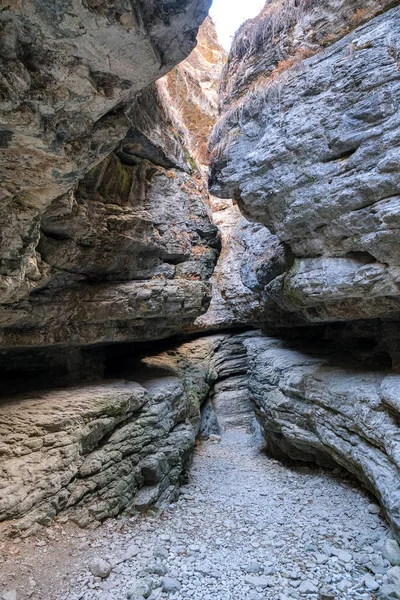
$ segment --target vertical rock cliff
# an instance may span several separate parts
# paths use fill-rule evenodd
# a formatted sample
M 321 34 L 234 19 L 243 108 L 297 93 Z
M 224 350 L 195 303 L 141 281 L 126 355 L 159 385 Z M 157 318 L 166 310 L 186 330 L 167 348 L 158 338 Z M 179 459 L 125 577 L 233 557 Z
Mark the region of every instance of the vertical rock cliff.
M 236 36 L 222 79 L 220 95 L 221 117 L 211 136 L 210 192 L 224 199 L 234 198 L 244 216 L 257 226 L 258 235 L 241 236 L 248 249 L 240 261 L 241 279 L 259 302 L 256 318 L 265 331 L 264 337 L 246 342 L 249 364 L 249 388 L 270 452 L 302 460 L 341 464 L 358 476 L 379 498 L 397 533 L 400 528 L 399 404 L 400 384 L 398 352 L 400 307 L 399 218 L 399 56 L 395 40 L 400 23 L 398 2 L 287 1 L 267 3 L 259 16 L 243 25 Z
M 9 204 L 3 205 L 8 225 L 3 227 L 4 261 L 13 254 L 3 273 L 4 292 L 0 298 L 2 386 L 0 404 L 0 517 L 2 533 L 31 533 L 50 522 L 62 509 L 81 525 L 94 525 L 124 509 L 143 510 L 174 495 L 188 465 L 200 423 L 201 389 L 196 397 L 173 370 L 130 366 L 124 373 L 107 367 L 115 350 L 98 344 L 108 342 L 153 340 L 186 330 L 207 309 L 211 292 L 209 281 L 220 251 L 220 237 L 212 218 L 204 176 L 205 147 L 216 105 L 216 87 L 224 58 L 211 21 L 205 21 L 198 49 L 166 79 L 151 83 L 188 54 L 208 7 L 206 2 L 155 3 L 153 7 L 139 3 L 135 9 L 110 3 L 54 9 L 31 5 L 24 14 L 9 9 L 1 13 L 12 75 L 23 72 L 28 87 L 11 96 L 16 128 L 12 129 L 9 117 L 3 159 L 7 164 L 4 182 Z M 17 123 L 24 103 L 37 112 L 31 128 Z M 174 86 L 180 80 L 191 103 L 185 113 Z M 33 258 L 47 276 L 31 278 L 25 267 Z M 37 97 L 36 82 L 41 77 L 48 83 Z M 23 158 L 33 173 L 17 168 Z M 67 120 L 61 137 L 61 117 Z M 24 70 L 29 67 L 35 76 L 30 78 Z M 40 157 L 49 167 L 34 162 Z M 25 54 L 30 43 L 30 59 Z
M 52 228 L 53 215 L 77 213 L 77 202 L 69 192 L 77 182 L 115 148 L 133 124 L 131 110 L 136 94 L 167 72 L 188 55 L 195 45 L 198 27 L 206 16 L 210 3 L 206 1 L 157 2 L 77 2 L 56 4 L 36 2 L 6 5 L 0 16 L 2 43 L 1 128 L 2 210 L 0 218 L 2 233 L 0 253 L 1 267 L 0 325 L 3 331 L 30 329 L 39 326 L 54 330 L 58 327 L 54 319 L 43 321 L 43 313 L 51 315 L 51 295 L 57 305 L 55 312 L 63 314 L 68 322 L 71 304 L 99 306 L 110 301 L 109 288 L 93 286 L 93 279 L 104 281 L 113 269 L 109 264 L 102 269 L 89 263 L 83 268 L 69 259 L 46 262 L 41 253 L 49 254 L 49 246 L 75 235 L 80 248 L 93 246 L 92 234 L 69 233 L 66 224 L 60 233 Z M 59 324 L 65 332 L 36 339 L 5 334 L 4 345 L 24 345 L 74 341 L 65 321 Z M 138 311 L 136 291 L 125 287 L 116 292 L 115 302 L 120 305 L 119 321 L 123 322 L 127 312 Z M 77 333 L 74 342 L 95 341 L 101 337 L 95 330 L 99 318 L 90 311 L 76 320 L 95 323 L 91 333 Z M 198 289 L 196 306 L 186 308 L 193 320 L 204 308 L 207 291 Z M 47 237 L 53 235 L 51 243 L 42 242 L 42 216 L 49 211 L 44 227 Z M 183 289 L 175 293 L 175 303 L 182 304 L 189 291 Z M 161 312 L 168 311 L 160 288 L 157 301 Z M 122 217 L 118 214 L 106 215 L 108 228 Z M 117 267 L 114 279 L 130 280 L 129 267 L 121 278 Z M 99 217 L 102 207 L 90 211 L 94 221 Z M 90 279 L 90 288 L 78 285 Z M 86 253 L 68 248 L 67 253 Z M 66 305 L 59 311 L 61 296 Z

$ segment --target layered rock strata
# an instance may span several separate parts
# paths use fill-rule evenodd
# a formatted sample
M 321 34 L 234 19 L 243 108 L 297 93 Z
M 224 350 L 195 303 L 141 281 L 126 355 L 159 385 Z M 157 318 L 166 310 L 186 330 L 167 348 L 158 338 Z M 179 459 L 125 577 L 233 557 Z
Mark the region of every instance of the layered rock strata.
M 206 15 L 209 3 L 200 1 L 136 3 L 134 7 L 127 2 L 76 2 L 53 5 L 36 2 L 7 6 L 1 13 L 2 53 L 2 161 L 2 223 L 9 231 L 2 244 L 2 287 L 6 302 L 18 300 L 46 280 L 46 270 L 35 251 L 38 239 L 40 215 L 54 198 L 68 191 L 87 170 L 110 152 L 125 134 L 129 126 L 126 109 L 134 94 L 156 80 L 189 54 L 195 44 L 197 29 Z
M 55 199 L 42 217 L 41 234 L 38 248 L 50 271 L 47 286 L 16 305 L 4 305 L 0 311 L 4 329 L 1 334 L 3 346 L 35 346 L 65 343 L 83 344 L 131 339 L 155 339 L 179 331 L 207 309 L 210 292 L 208 282 L 218 255 L 219 241 L 217 228 L 212 224 L 207 193 L 200 179 L 192 174 L 185 146 L 181 143 L 175 124 L 168 115 L 161 95 L 156 87 L 151 87 L 139 96 L 131 108 L 133 125 L 117 150 L 85 176 L 79 183 L 75 191 Z
M 124 380 L 81 387 L 18 396 L 1 402 L 0 449 L 0 517 L 2 534 L 29 534 L 50 523 L 61 510 L 81 526 L 94 526 L 103 519 L 117 514 L 122 510 L 145 510 L 155 503 L 173 496 L 191 457 L 196 431 L 189 419 L 190 403 L 179 379 L 168 373 L 147 374 L 142 370 L 139 382 Z
M 115 301 L 120 306 L 117 326 L 111 326 L 109 334 L 115 338 L 129 336 L 129 324 L 133 311 L 141 318 L 139 304 L 148 296 L 148 311 L 152 311 L 149 291 L 124 286 L 115 292 L 103 285 L 97 288 L 92 284 L 106 281 L 110 277 L 119 282 L 141 277 L 130 265 L 114 264 L 108 253 L 116 255 L 118 246 L 132 253 L 136 242 L 142 247 L 148 233 L 150 247 L 161 245 L 158 232 L 133 233 L 132 229 L 144 230 L 151 217 L 143 214 L 144 188 L 152 172 L 150 167 L 137 175 L 139 190 L 128 190 L 135 177 L 115 160 L 102 167 L 117 182 L 114 197 L 100 194 L 90 202 L 70 190 L 89 170 L 111 152 L 126 134 L 138 128 L 135 95 L 186 57 L 195 45 L 197 30 L 207 13 L 209 2 L 197 0 L 171 3 L 160 2 L 128 4 L 123 2 L 65 3 L 56 7 L 38 2 L 6 7 L 1 13 L 2 41 L 2 208 L 1 280 L 0 285 L 1 327 L 4 332 L 3 345 L 67 343 L 86 343 L 104 339 L 95 325 L 106 319 L 98 313 L 77 318 L 77 331 L 73 332 L 74 311 L 79 304 L 104 307 Z M 184 147 L 176 140 L 168 147 L 146 155 L 147 146 L 143 131 L 139 130 L 134 140 L 128 134 L 127 145 L 145 144 L 138 157 L 168 169 L 176 166 L 175 151 L 180 155 L 179 169 L 190 171 Z M 204 310 L 208 292 L 204 286 L 196 291 L 178 283 L 175 290 L 168 289 L 164 294 L 173 297 L 174 310 L 180 305 L 191 321 Z M 163 317 L 169 312 L 158 288 L 154 301 Z M 169 191 L 170 196 L 189 183 L 182 174 Z M 107 229 L 110 234 L 103 263 L 100 249 Z M 163 108 L 158 106 L 150 117 L 155 129 Z M 168 185 L 158 176 L 156 194 L 164 193 Z M 89 321 L 89 331 L 83 331 L 79 321 Z M 141 216 L 135 217 L 133 205 L 137 202 Z M 157 105 L 158 97 L 155 91 L 151 106 Z M 54 314 L 50 323 L 42 316 Z M 172 140 L 170 131 L 161 140 Z M 43 334 L 34 329 L 52 329 Z M 129 165 L 140 162 L 131 157 Z M 32 337 L 23 331 L 33 329 Z M 63 314 L 58 325 L 56 314 Z M 164 161 L 159 164 L 160 150 Z M 139 199 L 134 191 L 143 193 Z M 183 306 L 185 300 L 193 306 Z M 191 251 L 185 248 L 186 258 Z M 39 296 L 29 295 L 36 290 Z
M 288 456 L 293 459 L 312 462 L 331 467 L 339 464 L 357 476 L 379 499 L 389 520 L 396 532 L 400 534 L 400 472 L 399 451 L 400 447 L 399 412 L 400 376 L 389 370 L 383 371 L 367 368 L 349 355 L 326 349 L 307 348 L 305 341 L 290 343 L 278 339 L 263 337 L 244 341 L 249 359 L 249 388 L 250 396 L 256 407 L 256 413 L 264 432 L 268 451 L 277 457 Z
M 208 308 L 211 290 L 208 283 L 218 256 L 220 243 L 217 229 L 212 222 L 207 193 L 201 173 L 191 155 L 193 143 L 188 133 L 189 127 L 174 108 L 180 103 L 168 93 L 167 81 L 162 81 L 139 93 L 123 110 L 130 126 L 126 135 L 115 151 L 95 167 L 68 193 L 57 197 L 43 210 L 40 221 L 36 221 L 38 239 L 34 243 L 42 264 L 46 266 L 46 282 L 27 297 L 2 297 L 0 304 L 0 339 L 3 347 L 42 346 L 56 344 L 86 344 L 124 340 L 157 339 L 183 330 Z M 210 63 L 218 72 L 218 61 L 222 60 L 211 45 Z M 207 79 L 215 83 L 218 74 L 207 69 Z M 204 115 L 208 119 L 207 96 L 204 92 Z M 198 92 L 198 113 L 200 109 L 202 87 Z M 173 72 L 180 73 L 186 66 L 182 66 Z M 214 24 L 206 22 L 207 32 Z
M 379 499 L 397 535 L 400 530 L 400 477 L 398 457 L 399 420 L 397 399 L 400 391 L 398 364 L 400 299 L 399 224 L 399 71 L 396 32 L 400 32 L 400 10 L 395 2 L 288 1 L 267 3 L 260 16 L 244 25 L 236 37 L 223 77 L 220 98 L 222 116 L 211 137 L 211 192 L 224 199 L 234 198 L 244 216 L 256 227 L 246 241 L 244 232 L 240 243 L 247 248 L 236 263 L 242 282 L 259 303 L 257 318 L 269 335 L 245 341 L 249 363 L 249 389 L 270 452 L 278 456 L 342 466 L 356 475 Z
M 258 333 L 237 335 L 215 335 L 189 341 L 156 354 L 149 354 L 131 345 L 104 349 L 102 359 L 110 379 L 103 379 L 70 388 L 63 387 L 2 397 L 0 405 L 0 535 L 29 535 L 52 521 L 59 513 L 82 526 L 94 527 L 105 518 L 113 516 L 124 510 L 134 511 L 157 507 L 174 497 L 190 463 L 196 435 L 201 431 L 201 408 L 209 401 L 218 429 L 237 424 L 249 423 L 254 414 L 247 395 L 247 355 L 243 342 Z
M 399 313 L 398 197 L 399 175 L 397 155 L 399 130 L 398 113 L 400 76 L 394 39 L 400 25 L 400 8 L 394 8 L 376 17 L 314 56 L 283 67 L 275 76 L 264 79 L 252 87 L 243 82 L 241 99 L 224 115 L 214 131 L 212 145 L 211 189 L 214 194 L 227 198 L 234 196 L 246 218 L 265 224 L 284 246 L 277 252 L 285 257 L 273 277 L 257 278 L 256 287 L 262 287 L 264 298 L 285 310 L 298 323 L 336 321 L 382 317 L 397 317 Z M 266 56 L 261 52 L 253 58 L 262 62 Z M 308 18 L 302 17 L 297 26 L 302 27 Z M 240 44 L 242 32 L 236 40 Z
M 249 426 L 254 416 L 254 410 L 249 400 L 248 389 L 248 370 L 247 351 L 245 347 L 245 340 L 256 339 L 262 334 L 258 331 L 248 331 L 241 333 L 223 333 L 203 336 L 174 347 L 158 355 L 153 355 L 143 360 L 151 366 L 167 366 L 180 376 L 185 383 L 186 389 L 196 396 L 196 404 L 202 407 L 203 419 L 201 426 L 203 436 L 213 432 L 221 432 L 228 427 L 241 426 Z

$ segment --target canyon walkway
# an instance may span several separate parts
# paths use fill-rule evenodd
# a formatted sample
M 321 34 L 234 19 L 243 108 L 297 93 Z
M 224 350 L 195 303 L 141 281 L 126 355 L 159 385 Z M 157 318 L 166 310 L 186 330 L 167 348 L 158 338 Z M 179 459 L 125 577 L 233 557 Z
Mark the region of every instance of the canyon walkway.
M 188 484 L 183 488 L 179 501 L 157 516 L 118 517 L 92 532 L 77 530 L 67 523 L 56 523 L 38 540 L 30 539 L 6 547 L 2 572 L 15 577 L 2 577 L 0 589 L 16 590 L 18 600 L 28 598 L 44 600 L 140 600 L 144 597 L 177 600 L 247 600 L 305 598 L 371 599 L 389 565 L 382 557 L 381 551 L 388 534 L 386 523 L 378 513 L 379 509 L 345 473 L 333 475 L 325 471 L 303 465 L 283 464 L 266 456 L 260 447 L 245 430 L 233 428 L 225 432 L 220 443 L 213 441 L 199 442 Z M 87 568 L 103 568 L 102 560 L 114 566 L 108 578 L 94 577 Z

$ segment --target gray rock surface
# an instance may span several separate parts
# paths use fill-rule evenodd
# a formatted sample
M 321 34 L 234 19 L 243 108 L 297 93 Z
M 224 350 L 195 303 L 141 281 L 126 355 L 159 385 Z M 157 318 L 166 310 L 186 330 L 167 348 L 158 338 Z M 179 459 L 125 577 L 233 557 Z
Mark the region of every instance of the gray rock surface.
M 274 77 L 263 79 L 254 89 L 243 87 L 244 96 L 222 118 L 215 128 L 211 145 L 212 155 L 211 192 L 224 198 L 235 197 L 244 216 L 268 227 L 289 250 L 287 262 L 274 279 L 265 282 L 263 295 L 302 322 L 348 321 L 362 318 L 397 317 L 399 313 L 399 255 L 398 251 L 399 189 L 398 153 L 400 84 L 395 37 L 400 28 L 400 8 L 394 8 L 369 21 L 313 57 L 287 65 Z M 255 272 L 255 287 L 263 284 Z M 260 48 L 258 56 L 261 61 L 264 55 Z M 267 254 L 263 262 L 270 263 Z
M 34 563 L 37 585 L 34 597 L 61 600 L 78 600 L 82 593 L 87 600 L 125 600 L 142 600 L 151 589 L 150 599 L 167 598 L 161 587 L 167 578 L 175 580 L 177 591 L 168 595 L 175 600 L 263 600 L 305 599 L 318 600 L 371 600 L 374 593 L 364 585 L 372 576 L 383 590 L 392 584 L 386 583 L 391 566 L 382 558 L 381 549 L 389 534 L 387 525 L 381 516 L 369 512 L 370 497 L 344 472 L 335 476 L 325 469 L 280 462 L 267 456 L 243 428 L 229 428 L 218 444 L 208 441 L 199 443 L 189 479 L 177 501 L 165 507 L 162 513 L 130 516 L 124 515 L 103 524 L 94 532 L 83 532 L 57 522 L 39 538 L 47 543 L 36 548 Z M 21 600 L 27 600 L 25 593 L 26 579 L 25 568 L 29 563 L 31 538 L 17 544 L 11 541 L 0 557 L 7 573 L 17 564 L 19 569 L 18 590 L 22 591 Z M 93 577 L 86 567 L 93 555 L 106 557 L 115 567 L 105 582 Z M 141 550 L 133 559 L 121 560 L 132 542 Z M 158 560 L 157 572 L 153 566 L 154 554 L 161 545 L 169 552 Z M 372 560 L 383 565 L 382 574 L 371 576 Z M 48 564 L 55 565 L 50 588 L 46 572 Z M 349 563 L 338 559 L 339 553 L 347 553 L 352 557 Z M 89 545 L 85 550 L 80 549 L 83 535 Z M 313 592 L 307 595 L 299 592 L 299 588 Z M 325 557 L 322 565 L 319 559 L 322 553 Z M 11 555 L 18 548 L 18 557 Z
M 281 71 L 328 46 L 395 3 L 391 0 L 283 0 L 270 0 L 255 18 L 247 20 L 241 27 L 235 36 L 230 56 L 223 73 L 220 90 L 220 101 L 222 109 L 226 109 L 245 94 L 250 87 L 265 82 L 266 78 L 275 76 Z
M 230 200 L 222 201 L 211 196 L 213 218 L 221 233 L 222 250 L 214 273 L 211 279 L 212 289 L 211 303 L 207 312 L 195 321 L 194 328 L 201 330 L 213 330 L 247 326 L 259 323 L 262 317 L 260 293 L 253 284 L 254 275 L 251 271 L 251 281 L 247 281 L 247 264 L 250 263 L 253 269 L 253 252 L 263 256 L 265 262 L 263 252 L 265 248 L 264 237 L 274 238 L 267 229 L 259 225 L 251 223 L 242 216 L 237 205 Z
M 296 460 L 311 461 L 333 467 L 337 463 L 353 473 L 378 497 L 388 518 L 396 531 L 400 533 L 400 497 L 399 493 L 400 467 L 398 455 L 399 437 L 397 418 L 399 406 L 400 376 L 389 371 L 370 370 L 349 356 L 331 351 L 327 348 L 308 348 L 304 341 L 297 343 L 262 337 L 245 341 L 249 357 L 249 386 L 251 398 L 255 404 L 257 416 L 262 426 L 269 451 L 276 456 L 288 456 Z M 394 542 L 386 542 L 390 547 L 398 545 Z
M 127 339 L 155 339 L 173 334 L 187 327 L 206 310 L 210 299 L 209 280 L 218 256 L 220 243 L 217 227 L 212 223 L 207 191 L 202 176 L 191 155 L 193 143 L 190 137 L 192 122 L 185 123 L 186 114 L 179 113 L 180 99 L 171 95 L 169 80 L 164 79 L 132 97 L 123 110 L 130 127 L 116 150 L 80 179 L 74 190 L 59 196 L 41 208 L 41 217 L 35 221 L 35 250 L 46 270 L 46 280 L 34 294 L 20 296 L 0 294 L 0 343 L 4 346 L 39 346 L 55 344 L 86 344 Z M 202 51 L 206 52 L 209 40 L 211 57 L 206 65 L 215 69 L 203 76 L 210 82 L 216 80 L 223 57 L 213 49 L 216 43 L 214 25 L 207 20 Z M 185 89 L 195 89 L 197 94 L 197 120 L 201 121 L 202 100 L 204 107 L 204 119 L 210 119 L 207 88 L 201 87 L 194 77 L 185 82 Z M 174 70 L 176 78 L 185 70 L 184 65 Z M 189 59 L 193 62 L 200 52 L 195 50 Z M 203 64 L 203 70 L 194 71 L 199 76 L 207 70 Z
M 153 506 L 161 505 L 174 496 L 179 485 L 184 479 L 193 451 L 195 438 L 200 430 L 200 407 L 207 402 L 219 415 L 218 429 L 206 433 L 218 433 L 220 429 L 237 425 L 248 426 L 255 415 L 247 393 L 247 356 L 243 341 L 259 335 L 256 331 L 237 335 L 229 334 L 214 335 L 181 343 L 157 354 L 140 351 L 137 346 L 129 346 L 119 355 L 113 345 L 107 354 L 96 353 L 86 364 L 88 370 L 95 361 L 107 361 L 107 371 L 112 379 L 98 379 L 96 383 L 84 380 L 80 386 L 58 389 L 59 380 L 53 379 L 53 389 L 24 392 L 14 396 L 3 396 L 0 401 L 0 535 L 28 535 L 47 525 L 60 513 L 82 526 L 94 526 L 106 518 L 122 511 L 146 511 Z M 62 371 L 73 360 L 80 359 L 67 353 L 66 364 L 54 364 L 53 368 Z M 28 389 L 38 387 L 42 379 L 28 383 Z
M 6 233 L 1 240 L 1 302 L 16 302 L 48 281 L 48 267 L 37 251 L 41 215 L 55 198 L 69 191 L 85 173 L 113 150 L 129 129 L 130 121 L 126 113 L 135 94 L 166 73 L 189 54 L 195 45 L 197 30 L 206 15 L 210 3 L 206 0 L 186 0 L 174 3 L 159 1 L 129 3 L 122 0 L 91 2 L 78 1 L 51 3 L 36 0 L 28 3 L 12 3 L 3 7 L 0 17 L 2 39 L 1 56 L 1 146 L 4 151 L 1 156 L 2 182 L 0 223 Z
M 132 380 L 109 382 L 75 389 L 55 390 L 22 395 L 2 401 L 0 407 L 1 420 L 0 517 L 2 534 L 31 533 L 50 523 L 61 510 L 80 526 L 97 525 L 103 518 L 115 515 L 123 509 L 145 510 L 160 500 L 172 497 L 190 460 L 199 419 L 190 422 L 190 414 L 198 414 L 199 407 L 193 406 L 179 379 L 166 372 L 145 375 L 142 370 L 140 384 Z

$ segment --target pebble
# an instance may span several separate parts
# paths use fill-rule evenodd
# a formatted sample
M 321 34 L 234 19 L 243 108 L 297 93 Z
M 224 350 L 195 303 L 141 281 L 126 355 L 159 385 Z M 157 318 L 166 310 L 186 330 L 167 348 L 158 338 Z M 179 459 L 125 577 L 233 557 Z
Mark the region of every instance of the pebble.
M 142 597 L 146 599 L 151 595 L 152 589 L 152 582 L 145 579 L 144 579 L 133 582 L 130 589 L 127 594 L 127 598 L 130 600 L 135 600 L 138 598 Z
M 337 554 L 339 560 L 345 563 L 347 563 L 351 562 L 352 558 L 352 555 L 348 552 L 342 550 L 338 552 L 338 556 Z
M 316 467 L 290 466 L 267 457 L 244 430 L 228 429 L 219 443 L 203 440 L 197 449 L 188 481 L 181 489 L 180 497 L 161 511 L 146 515 L 121 516 L 96 529 L 96 551 L 110 566 L 116 564 L 107 582 L 96 572 L 89 575 L 82 569 L 82 556 L 77 560 L 76 573 L 70 568 L 70 578 L 58 600 L 213 600 L 371 600 L 374 595 L 381 600 L 381 591 L 387 589 L 387 599 L 394 599 L 392 587 L 398 585 L 399 567 L 391 565 L 382 554 L 383 548 L 390 549 L 392 558 L 396 547 L 388 537 L 388 529 L 377 510 L 370 510 L 371 501 L 342 470 L 334 477 L 331 472 Z M 147 589 L 136 587 L 143 581 L 148 583 Z M 125 562 L 120 560 L 121 556 L 132 557 Z M 109 581 L 114 587 L 103 586 Z
M 368 507 L 368 512 L 371 514 L 379 514 L 381 513 L 381 509 L 379 505 L 371 503 Z
M 385 558 L 394 566 L 400 566 L 400 548 L 398 543 L 395 540 L 389 539 L 384 544 L 382 553 Z
M 258 588 L 265 588 L 270 586 L 270 581 L 268 578 L 261 576 L 247 576 L 245 579 L 245 583 L 253 587 Z
M 89 564 L 89 570 L 95 577 L 106 578 L 111 574 L 112 568 L 111 564 L 107 561 L 99 557 L 94 557 Z
M 379 585 L 375 579 L 375 578 L 370 575 L 371 574 L 366 574 L 363 581 L 366 588 L 370 590 L 374 591 L 378 590 L 380 586 Z
M 318 592 L 318 587 L 315 585 L 310 581 L 307 580 L 302 583 L 298 589 L 300 594 L 313 594 Z
M 173 578 L 169 577 L 164 577 L 162 581 L 162 588 L 164 592 L 169 593 L 174 593 L 179 591 L 181 587 L 181 585 L 179 581 Z
M 5 591 L 1 597 L 1 600 L 17 600 L 17 595 L 16 590 L 7 590 L 9 591 Z

